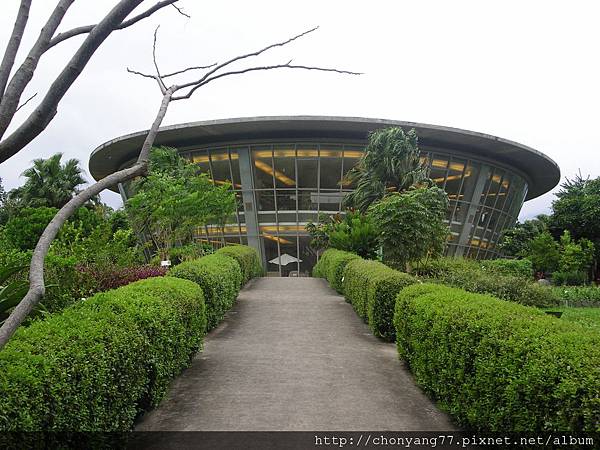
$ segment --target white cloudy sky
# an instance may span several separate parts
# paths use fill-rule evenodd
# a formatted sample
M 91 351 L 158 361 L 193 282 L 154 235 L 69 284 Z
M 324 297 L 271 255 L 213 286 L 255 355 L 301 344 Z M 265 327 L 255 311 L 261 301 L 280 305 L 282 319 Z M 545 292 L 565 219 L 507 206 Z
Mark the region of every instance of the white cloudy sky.
M 305 0 L 300 2 L 223 0 L 211 2 L 182 0 L 178 4 L 193 17 L 187 19 L 169 7 L 133 27 L 113 34 L 93 57 L 84 72 L 61 103 L 58 115 L 44 133 L 16 156 L 0 166 L 0 176 L 8 189 L 23 183 L 19 175 L 36 157 L 47 157 L 58 151 L 81 160 L 86 169 L 90 152 L 107 139 L 149 127 L 161 97 L 153 82 L 126 74 L 126 66 L 151 71 L 151 41 L 154 28 L 160 23 L 158 59 L 164 71 L 219 61 L 286 38 L 319 24 L 320 30 L 307 37 L 256 62 L 284 62 L 293 57 L 297 64 L 332 66 L 366 73 L 358 77 L 299 71 L 257 73 L 215 82 L 198 91 L 190 101 L 173 103 L 163 124 L 212 119 L 261 115 L 340 115 L 382 118 L 430 123 L 474 130 L 514 140 L 544 152 L 561 166 L 563 177 L 572 177 L 580 168 L 584 175 L 600 176 L 598 128 L 600 97 L 600 60 L 598 56 L 600 3 L 596 1 L 486 1 L 381 0 L 377 1 Z M 60 71 L 82 38 L 74 38 L 46 53 L 26 94 L 45 91 L 53 76 Z M 117 1 L 113 0 L 77 1 L 69 12 L 60 30 L 96 22 Z M 54 1 L 36 0 L 33 5 L 23 47 L 33 42 Z M 0 1 L 0 45 L 5 46 L 19 0 Z M 524 205 L 521 219 L 548 211 L 553 195 L 549 193 Z M 116 194 L 106 194 L 103 199 L 115 207 L 121 202 Z M 21 120 L 30 110 L 29 105 L 18 114 Z M 141 8 L 148 8 L 154 1 L 146 0 Z

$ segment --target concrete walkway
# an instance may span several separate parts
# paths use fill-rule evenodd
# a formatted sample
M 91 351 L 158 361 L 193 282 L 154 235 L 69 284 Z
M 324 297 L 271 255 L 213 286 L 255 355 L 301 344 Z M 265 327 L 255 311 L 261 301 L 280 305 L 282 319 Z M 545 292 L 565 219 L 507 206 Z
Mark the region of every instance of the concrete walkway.
M 145 415 L 135 430 L 220 430 L 225 431 L 300 430 L 454 430 L 454 426 L 415 385 L 410 374 L 398 360 L 394 344 L 385 343 L 375 338 L 342 297 L 329 288 L 325 280 L 306 278 L 264 278 L 253 281 L 241 292 L 238 301 L 223 323 L 206 337 L 204 351 L 197 355 L 191 367 L 173 382 L 169 393 L 159 408 Z

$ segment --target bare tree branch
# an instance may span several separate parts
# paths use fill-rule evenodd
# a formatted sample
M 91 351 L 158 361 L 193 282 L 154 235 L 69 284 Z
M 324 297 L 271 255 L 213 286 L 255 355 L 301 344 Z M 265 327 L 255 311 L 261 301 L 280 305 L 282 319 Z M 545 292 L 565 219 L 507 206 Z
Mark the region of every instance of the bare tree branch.
M 159 30 L 160 25 L 158 25 L 155 30 L 154 33 L 153 44 L 153 48 L 152 52 L 153 62 L 156 72 L 156 79 L 163 94 L 164 95 L 167 89 L 165 84 L 161 76 L 157 61 L 156 54 L 156 47 L 158 28 Z
M 30 101 L 37 96 L 37 93 L 34 93 L 33 95 L 28 98 L 25 102 L 17 107 L 16 112 L 17 112 L 26 105 Z
M 22 0 L 18 11 L 16 20 L 1 63 L 0 64 L 0 100 L 1 100 L 5 91 L 8 80 L 15 61 L 16 55 L 20 46 L 26 24 L 28 20 L 31 0 Z
M 181 8 L 174 4 L 171 5 L 182 15 L 188 18 L 191 18 L 191 16 L 190 16 L 183 11 L 182 8 Z
M 140 21 L 141 20 L 150 16 L 155 12 L 164 7 L 169 5 L 173 5 L 177 0 L 165 0 L 159 2 L 149 9 L 130 19 L 124 21 L 114 30 L 121 30 L 130 26 Z M 79 27 L 60 33 L 50 40 L 47 48 L 50 48 L 65 40 L 78 35 L 88 33 L 97 25 L 88 25 Z M 188 14 L 182 14 L 189 18 Z
M 196 66 L 190 67 L 177 71 L 167 74 L 163 74 L 162 77 L 163 79 L 181 74 L 182 74 L 189 71 L 195 70 L 199 70 L 208 69 L 217 65 L 217 63 L 215 63 L 205 66 Z
M 257 56 L 273 48 L 277 47 L 281 47 L 286 45 L 318 29 L 318 27 L 314 27 L 287 40 L 278 43 L 272 44 L 257 51 L 239 56 L 233 58 L 223 63 L 218 65 L 213 69 L 204 75 L 203 77 L 196 81 L 194 81 L 181 85 L 180 88 L 184 88 L 196 85 L 203 82 L 205 80 L 210 76 L 226 66 L 238 61 L 254 56 Z
M 42 29 L 37 40 L 31 49 L 24 61 L 12 77 L 4 93 L 0 102 L 0 138 L 2 138 L 12 119 L 20 101 L 20 98 L 26 87 L 32 78 L 38 63 L 41 56 L 46 50 L 47 45 L 61 22 L 68 9 L 72 4 L 74 0 L 60 0 Z
M 135 74 L 143 77 L 148 78 L 155 80 L 157 79 L 156 75 L 152 75 L 144 73 L 128 68 L 126 69 L 128 73 Z
M 293 65 L 288 63 L 277 65 L 252 67 L 235 71 L 224 72 L 206 79 L 202 82 L 197 84 L 186 94 L 173 97 L 173 101 L 190 98 L 196 90 L 212 81 L 226 76 L 242 74 L 254 71 L 262 71 L 285 68 L 321 71 L 326 72 L 334 72 L 342 74 L 357 75 L 361 75 L 362 73 L 336 69 L 334 68 L 324 68 L 315 66 Z

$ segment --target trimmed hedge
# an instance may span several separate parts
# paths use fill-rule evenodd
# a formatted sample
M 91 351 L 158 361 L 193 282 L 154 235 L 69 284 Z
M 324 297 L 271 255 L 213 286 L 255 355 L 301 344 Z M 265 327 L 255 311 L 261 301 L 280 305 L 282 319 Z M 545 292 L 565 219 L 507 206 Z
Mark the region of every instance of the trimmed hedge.
M 502 299 L 530 306 L 545 307 L 557 304 L 557 299 L 551 289 L 519 276 L 506 275 L 483 265 L 479 262 L 457 258 L 446 257 L 433 260 L 417 268 L 416 273 L 421 276 L 433 281 L 463 289 L 474 293 L 489 294 Z
M 397 294 L 407 286 L 419 282 L 416 278 L 404 273 L 395 270 L 377 261 L 358 259 L 349 262 L 345 267 L 343 279 L 343 287 L 345 295 L 360 317 L 367 322 L 374 335 L 390 341 L 395 340 L 395 330 L 393 324 L 394 311 Z
M 359 256 L 353 253 L 335 249 L 327 249 L 320 257 L 318 262 L 313 269 L 312 277 L 318 277 L 327 279 L 331 287 L 335 289 L 338 293 L 343 293 L 343 286 L 342 281 L 345 266 L 349 262 L 356 259 L 361 259 Z
M 242 282 L 242 272 L 239 264 L 235 259 L 224 254 L 215 253 L 196 260 L 189 261 L 179 264 L 169 271 L 170 276 L 191 280 L 199 285 L 204 292 L 206 307 L 207 331 L 211 330 L 221 322 L 225 314 L 233 305 L 239 292 Z
M 246 284 L 250 279 L 262 276 L 264 272 L 258 253 L 254 248 L 244 245 L 235 245 L 221 248 L 215 253 L 219 254 L 223 254 L 234 258 L 240 266 L 243 278 L 242 281 L 242 285 Z
M 27 328 L 21 327 L 0 354 L 0 430 L 35 431 L 125 431 L 131 429 L 135 419 L 142 411 L 158 404 L 166 391 L 169 380 L 190 364 L 191 359 L 201 345 L 206 324 L 203 294 L 199 286 L 189 281 L 167 277 L 142 280 L 109 292 L 100 293 L 44 320 L 37 321 Z
M 400 355 L 407 361 L 418 383 L 462 424 L 476 430 L 489 431 L 537 432 L 546 431 L 597 432 L 600 421 L 600 399 L 597 392 L 600 381 L 600 333 L 587 330 L 577 324 L 560 321 L 536 309 L 457 289 L 438 285 L 426 284 L 407 287 L 398 295 L 394 321 L 397 332 L 397 343 Z

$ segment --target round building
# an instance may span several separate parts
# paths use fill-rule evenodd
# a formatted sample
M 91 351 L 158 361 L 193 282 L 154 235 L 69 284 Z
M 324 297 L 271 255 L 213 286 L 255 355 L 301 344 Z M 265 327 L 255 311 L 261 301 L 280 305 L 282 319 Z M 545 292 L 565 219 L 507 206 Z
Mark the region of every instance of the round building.
M 341 211 L 342 197 L 353 188 L 344 182 L 344 176 L 360 159 L 367 141 L 368 133 L 379 128 L 394 126 L 416 130 L 422 157 L 426 159 L 432 179 L 447 192 L 449 199 L 447 219 L 451 231 L 446 254 L 483 259 L 499 256 L 496 245 L 503 231 L 513 226 L 524 201 L 538 197 L 555 187 L 560 179 L 560 170 L 555 162 L 540 152 L 524 145 L 494 136 L 455 128 L 401 121 L 344 117 L 290 116 L 286 117 L 257 117 L 206 121 L 167 126 L 160 129 L 154 145 L 176 147 L 181 155 L 197 164 L 217 184 L 230 183 L 238 199 L 238 210 L 223 228 L 209 225 L 199 231 L 199 238 L 216 246 L 228 243 L 242 243 L 255 247 L 261 254 L 265 268 L 271 275 L 302 276 L 309 274 L 317 259 L 317 253 L 309 247 L 310 238 L 305 230 L 306 222 L 315 221 L 320 213 L 335 214 Z M 97 180 L 134 162 L 147 132 L 138 132 L 111 140 L 96 148 L 91 155 L 89 165 L 91 175 Z M 127 187 L 119 186 L 119 191 L 126 200 Z

